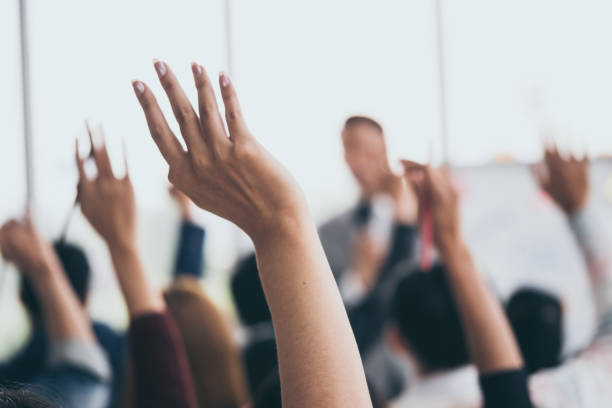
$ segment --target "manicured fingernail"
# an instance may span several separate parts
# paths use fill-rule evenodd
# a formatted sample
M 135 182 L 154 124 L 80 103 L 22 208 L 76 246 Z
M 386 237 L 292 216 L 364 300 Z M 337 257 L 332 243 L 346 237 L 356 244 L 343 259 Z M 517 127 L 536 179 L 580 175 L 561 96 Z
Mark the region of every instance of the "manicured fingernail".
M 133 80 L 132 83 L 134 89 L 137 95 L 139 96 L 143 94 L 145 89 L 144 85 L 141 81 Z
M 200 76 L 202 73 L 202 67 L 194 62 L 192 64 L 192 69 L 194 76 Z
M 225 72 L 221 71 L 219 75 L 221 87 L 227 87 L 230 83 L 230 79 L 228 75 Z
M 164 77 L 165 76 L 167 72 L 167 68 L 164 62 L 158 61 L 159 60 L 154 60 L 154 66 L 157 72 L 160 77 Z

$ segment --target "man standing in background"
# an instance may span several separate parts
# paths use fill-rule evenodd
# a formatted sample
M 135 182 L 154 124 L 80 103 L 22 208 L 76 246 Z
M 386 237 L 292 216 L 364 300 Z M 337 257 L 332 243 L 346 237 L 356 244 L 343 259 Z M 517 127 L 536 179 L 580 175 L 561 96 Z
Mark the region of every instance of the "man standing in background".
M 414 193 L 406 188 L 401 177 L 392 172 L 389 163 L 383 128 L 376 120 L 364 116 L 352 116 L 346 120 L 342 132 L 342 138 L 345 159 L 359 187 L 361 197 L 356 205 L 325 223 L 318 231 L 333 273 L 338 283 L 344 301 L 347 306 L 357 305 L 374 290 L 382 290 L 381 299 L 385 300 L 384 281 L 395 265 L 413 260 L 418 212 L 418 205 Z M 396 395 L 403 386 L 404 379 L 384 343 L 381 341 L 362 355 L 368 376 L 379 390 L 388 397 Z

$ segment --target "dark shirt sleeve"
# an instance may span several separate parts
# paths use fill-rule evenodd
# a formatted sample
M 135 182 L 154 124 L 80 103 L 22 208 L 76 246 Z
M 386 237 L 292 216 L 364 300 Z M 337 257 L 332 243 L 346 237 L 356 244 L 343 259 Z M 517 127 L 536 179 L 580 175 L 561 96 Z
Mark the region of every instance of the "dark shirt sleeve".
M 480 376 L 480 385 L 483 396 L 484 408 L 532 408 L 533 406 L 530 399 L 527 384 L 527 375 L 522 368 L 517 370 L 510 370 L 493 373 Z
M 182 275 L 194 276 L 200 278 L 203 274 L 203 248 L 205 236 L 205 230 L 200 226 L 188 221 L 182 221 L 177 254 L 174 273 L 175 277 Z
M 383 299 L 389 297 L 384 288 L 393 278 L 392 274 L 395 267 L 400 263 L 411 258 L 414 253 L 414 243 L 417 230 L 412 226 L 404 224 L 396 224 L 393 231 L 391 247 L 382 268 L 376 284 L 363 300 L 357 304 L 348 308 L 347 313 L 361 354 L 365 355 L 369 350 L 381 337 L 386 321 L 386 313 Z
M 413 257 L 415 251 L 416 229 L 414 226 L 406 224 L 395 224 L 392 234 L 391 245 L 389 253 L 382 267 L 379 281 L 384 281 L 395 267 L 400 263 Z
M 137 317 L 132 321 L 129 329 L 130 351 L 133 362 L 135 407 L 152 407 L 193 408 L 198 406 L 184 348 L 174 322 L 167 313 L 151 313 Z

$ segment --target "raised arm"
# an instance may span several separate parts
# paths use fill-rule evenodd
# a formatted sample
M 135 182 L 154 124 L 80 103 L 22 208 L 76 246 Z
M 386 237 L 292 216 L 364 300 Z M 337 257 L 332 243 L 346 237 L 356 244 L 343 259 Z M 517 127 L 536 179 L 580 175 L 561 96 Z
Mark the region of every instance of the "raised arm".
M 458 195 L 447 169 L 435 169 L 405 162 L 407 177 L 421 197 L 427 199 L 431 204 L 434 228 L 434 240 L 440 255 L 447 268 L 449 283 L 458 307 L 471 357 L 481 376 L 481 382 L 486 406 L 530 406 L 524 374 L 521 371 L 523 364 L 519 349 L 499 301 L 494 296 L 485 280 L 476 270 L 469 250 L 461 235 Z M 518 375 L 518 387 L 510 388 L 498 387 L 495 380 L 493 386 L 496 392 L 490 393 L 490 380 L 507 372 L 512 373 L 510 379 L 501 377 L 511 387 Z M 499 391 L 506 392 L 500 400 Z
M 201 207 L 234 223 L 249 235 L 254 244 L 263 287 L 269 304 L 276 332 L 284 407 L 332 406 L 337 407 L 363 407 L 371 405 L 364 374 L 356 344 L 338 291 L 318 238 L 317 232 L 301 191 L 290 175 L 258 142 L 247 129 L 234 88 L 228 76 L 222 73 L 219 78 L 229 136 L 225 131 L 224 124 L 219 113 L 212 85 L 202 66 L 193 63 L 192 69 L 199 100 L 199 115 L 195 111 L 166 63 L 157 61 L 154 67 L 167 94 L 187 148 L 186 152 L 170 130 L 150 89 L 141 81 L 134 81 L 134 90 L 143 109 L 153 138 L 170 167 L 169 180 Z
M 535 175 L 542 189 L 547 192 L 554 201 L 565 214 L 586 262 L 588 275 L 593 288 L 600 327 L 600 335 L 609 335 L 612 331 L 612 261 L 610 257 L 610 251 L 612 244 L 606 223 L 595 204 L 589 200 L 589 189 L 588 161 L 584 159 L 579 160 L 574 157 L 563 158 L 555 146 L 546 148 L 542 167 L 536 168 Z M 603 327 L 607 320 L 608 324 Z
M 82 211 L 86 218 L 107 244 L 121 290 L 126 302 L 131 321 L 129 330 L 130 348 L 134 371 L 135 398 L 138 407 L 162 406 L 183 407 L 193 407 L 197 405 L 184 348 L 174 323 L 167 313 L 161 293 L 153 287 L 144 269 L 137 246 L 136 213 L 134 194 L 129 175 L 119 179 L 114 176 L 105 146 L 92 149 L 98 175 L 95 179 L 89 179 L 85 174 L 83 161 L 80 157 L 77 143 L 76 158 L 79 175 L 78 193 Z
M 106 406 L 110 392 L 111 368 L 103 352 L 96 342 L 89 320 L 70 285 L 54 250 L 49 244 L 43 241 L 29 219 L 24 222 L 10 221 L 0 228 L 0 248 L 5 259 L 13 263 L 31 282 L 41 306 L 45 328 L 50 340 L 49 359 L 46 372 L 38 379 L 39 383 L 59 393 L 64 402 L 71 407 L 82 406 L 101 407 Z

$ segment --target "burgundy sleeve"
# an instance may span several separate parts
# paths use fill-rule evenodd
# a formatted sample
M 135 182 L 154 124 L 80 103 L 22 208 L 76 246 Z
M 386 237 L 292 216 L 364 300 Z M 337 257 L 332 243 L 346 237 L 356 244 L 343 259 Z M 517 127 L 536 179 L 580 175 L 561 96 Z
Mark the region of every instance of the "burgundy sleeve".
M 135 406 L 139 408 L 150 407 L 194 408 L 198 406 L 185 352 L 184 347 L 174 322 L 168 314 L 168 312 L 146 314 L 133 319 L 129 329 L 130 349 L 133 365 Z

